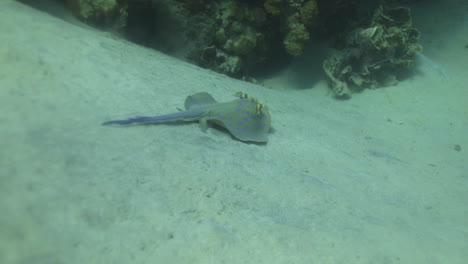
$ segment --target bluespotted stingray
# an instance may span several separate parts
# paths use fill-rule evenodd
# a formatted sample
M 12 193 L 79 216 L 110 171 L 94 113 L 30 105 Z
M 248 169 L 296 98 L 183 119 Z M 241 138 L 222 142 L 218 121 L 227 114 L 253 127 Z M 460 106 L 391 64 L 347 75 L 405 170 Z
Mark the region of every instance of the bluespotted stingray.
M 235 95 L 239 98 L 229 102 L 219 103 L 209 94 L 205 92 L 201 92 L 187 97 L 184 104 L 186 110 L 159 116 L 140 116 L 124 120 L 115 120 L 102 123 L 102 125 L 110 125 L 114 124 L 123 125 L 140 124 L 163 123 L 172 122 L 199 121 L 200 127 L 205 132 L 208 127 L 208 122 L 212 122 L 225 128 L 236 138 L 242 141 L 251 142 L 259 142 L 263 143 L 268 141 L 268 134 L 271 124 L 271 118 L 267 108 L 256 100 L 240 92 Z

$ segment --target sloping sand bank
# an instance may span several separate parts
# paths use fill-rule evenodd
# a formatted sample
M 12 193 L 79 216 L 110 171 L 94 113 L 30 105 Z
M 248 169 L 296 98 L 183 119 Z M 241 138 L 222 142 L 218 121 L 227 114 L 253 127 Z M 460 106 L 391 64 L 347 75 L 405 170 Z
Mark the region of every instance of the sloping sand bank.
M 447 80 L 435 74 L 421 74 L 395 87 L 365 92 L 348 101 L 337 101 L 327 96 L 324 82 L 309 90 L 272 90 L 231 79 L 113 37 L 105 33 L 73 25 L 12 1 L 0 1 L 0 263 L 340 263 L 465 263 L 468 258 L 467 242 L 468 160 L 466 82 L 466 66 L 449 68 L 452 78 Z M 247 144 L 234 140 L 223 130 L 210 129 L 204 134 L 196 124 L 122 127 L 104 127 L 99 124 L 107 120 L 172 112 L 182 105 L 186 96 L 201 91 L 209 92 L 220 101 L 231 100 L 234 92 L 243 91 L 261 100 L 270 109 L 274 130 L 267 145 Z M 450 55 L 456 65 L 463 66 L 460 56 Z

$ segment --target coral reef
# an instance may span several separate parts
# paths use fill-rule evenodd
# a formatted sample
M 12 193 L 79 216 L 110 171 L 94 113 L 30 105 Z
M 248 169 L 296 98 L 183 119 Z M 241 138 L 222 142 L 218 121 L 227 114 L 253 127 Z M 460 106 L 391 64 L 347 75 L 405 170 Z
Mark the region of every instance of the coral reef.
M 92 0 L 66 0 L 74 13 L 82 20 L 90 24 L 106 28 L 119 28 L 125 26 L 124 30 L 129 38 L 138 43 L 149 46 L 209 69 L 235 77 L 247 77 L 260 66 L 266 64 L 277 56 L 282 57 L 287 54 L 297 56 L 303 53 L 305 43 L 310 39 L 310 29 L 314 27 L 318 19 L 318 9 L 316 0 L 261 0 L 247 1 L 225 0 L 216 1 L 208 0 Z
M 127 0 L 66 0 L 68 4 L 76 16 L 85 22 L 101 27 L 123 28 L 126 24 L 127 14 Z
M 381 6 L 375 10 L 371 19 L 364 27 L 359 27 L 347 33 L 345 37 L 345 48 L 336 51 L 324 61 L 323 66 L 324 71 L 331 81 L 331 88 L 335 95 L 340 98 L 349 98 L 352 91 L 357 91 L 367 88 L 372 88 L 394 84 L 404 77 L 407 72 L 414 66 L 414 58 L 416 54 L 422 50 L 422 46 L 418 43 L 419 37 L 419 33 L 412 25 L 410 10 L 402 7 L 394 8 L 385 8 Z

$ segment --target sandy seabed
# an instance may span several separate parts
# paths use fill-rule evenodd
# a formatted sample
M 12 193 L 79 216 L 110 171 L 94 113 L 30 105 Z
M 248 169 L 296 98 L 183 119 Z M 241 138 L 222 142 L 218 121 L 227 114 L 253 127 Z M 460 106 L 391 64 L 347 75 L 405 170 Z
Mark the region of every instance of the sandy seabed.
M 358 263 L 465 264 L 468 258 L 468 73 L 468 14 L 463 1 L 425 1 L 413 7 L 414 23 L 422 32 L 423 56 L 418 59 L 418 69 L 411 78 L 392 87 L 366 91 L 347 101 L 337 101 L 329 95 L 323 75 L 312 65 L 309 72 L 303 58 L 276 77 L 264 81 L 271 89 L 235 80 L 197 67 L 152 50 L 140 47 L 103 32 L 75 25 L 13 1 L 0 1 L 0 263 L 322 263 Z M 209 128 L 205 134 L 194 124 L 121 127 L 104 127 L 99 124 L 107 120 L 172 112 L 181 107 L 186 96 L 201 91 L 209 92 L 220 101 L 232 100 L 234 92 L 243 91 L 261 100 L 270 109 L 274 129 L 266 145 L 247 144 L 234 140 L 224 131 Z M 306 82 L 312 75 L 318 79 Z

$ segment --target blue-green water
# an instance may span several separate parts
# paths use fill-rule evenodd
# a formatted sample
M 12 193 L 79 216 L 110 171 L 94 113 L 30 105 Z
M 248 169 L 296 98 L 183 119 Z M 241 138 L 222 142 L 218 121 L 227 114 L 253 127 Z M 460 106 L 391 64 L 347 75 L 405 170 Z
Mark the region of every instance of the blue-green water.
M 272 89 L 231 79 L 95 30 L 69 23 L 13 1 L 0 1 L 0 263 L 452 263 L 465 263 L 468 258 L 468 182 L 466 74 L 468 63 L 465 45 L 468 34 L 466 10 L 456 1 L 441 7 L 430 1 L 413 6 L 414 23 L 421 31 L 424 51 L 414 75 L 395 86 L 363 92 L 346 101 L 338 101 L 330 97 L 326 82 L 320 79 L 307 89 L 296 89 L 297 79 L 294 69 L 305 60 L 293 63 L 290 68 L 266 81 Z M 181 106 L 186 96 L 205 90 L 221 101 L 231 100 L 237 91 L 243 91 L 260 100 L 271 112 L 273 130 L 266 145 L 247 144 L 232 139 L 226 131 L 212 128 L 203 133 L 196 124 L 123 127 L 102 127 L 101 122 L 115 118 L 164 113 Z

